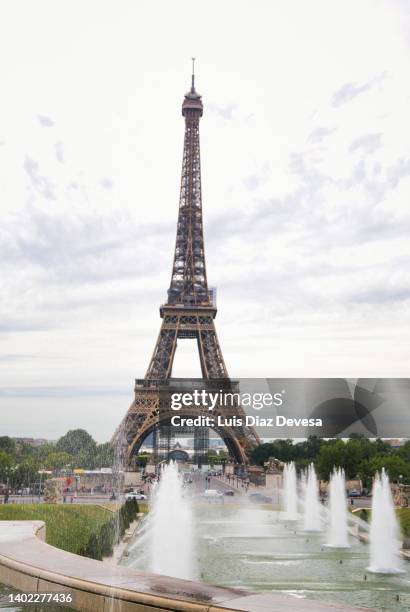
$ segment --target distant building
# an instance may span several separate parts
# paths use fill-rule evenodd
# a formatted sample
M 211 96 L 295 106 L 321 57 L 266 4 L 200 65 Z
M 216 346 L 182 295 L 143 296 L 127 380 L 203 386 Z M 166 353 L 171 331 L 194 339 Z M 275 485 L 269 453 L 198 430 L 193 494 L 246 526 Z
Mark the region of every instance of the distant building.
M 20 438 L 12 438 L 15 442 L 17 444 L 26 444 L 36 448 L 42 446 L 46 444 L 55 444 L 55 441 L 41 438 L 40 438 L 18 437 Z
M 390 445 L 393 448 L 398 448 L 402 446 L 404 444 L 405 440 L 403 439 L 385 439 L 383 441 Z

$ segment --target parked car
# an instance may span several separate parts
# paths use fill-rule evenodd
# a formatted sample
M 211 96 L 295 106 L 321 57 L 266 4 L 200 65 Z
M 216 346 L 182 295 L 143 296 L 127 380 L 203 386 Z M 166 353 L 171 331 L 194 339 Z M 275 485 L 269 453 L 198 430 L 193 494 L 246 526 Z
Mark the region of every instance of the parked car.
M 248 497 L 249 500 L 254 503 L 271 503 L 271 498 L 267 496 L 260 493 L 250 493 Z
M 224 493 L 225 496 L 234 496 L 234 491 L 232 490 L 225 490 Z
M 352 490 L 348 492 L 348 497 L 351 498 L 355 497 L 359 497 L 362 495 L 356 490 Z
M 213 489 L 206 489 L 202 495 L 202 497 L 206 498 L 209 501 L 223 501 L 224 497 L 224 495 L 221 491 Z
M 140 501 L 145 501 L 147 500 L 147 496 L 144 494 L 140 493 L 136 491 L 131 491 L 125 495 L 125 499 L 128 500 L 135 499 L 133 500 Z

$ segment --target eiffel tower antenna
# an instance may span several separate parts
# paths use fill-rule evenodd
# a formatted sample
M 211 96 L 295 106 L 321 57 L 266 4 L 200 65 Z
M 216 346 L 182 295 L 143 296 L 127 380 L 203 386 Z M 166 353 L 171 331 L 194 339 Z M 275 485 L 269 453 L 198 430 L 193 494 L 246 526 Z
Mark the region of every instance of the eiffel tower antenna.
M 191 92 L 194 92 L 195 90 L 195 59 L 193 56 L 192 61 L 192 79 Z

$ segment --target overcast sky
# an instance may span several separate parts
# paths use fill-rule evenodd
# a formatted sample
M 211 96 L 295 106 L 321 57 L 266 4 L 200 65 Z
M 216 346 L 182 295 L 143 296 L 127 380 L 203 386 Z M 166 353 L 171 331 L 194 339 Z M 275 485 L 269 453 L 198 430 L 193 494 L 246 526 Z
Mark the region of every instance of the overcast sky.
M 99 442 L 108 439 L 133 399 L 133 378 L 144 376 L 160 326 L 159 305 L 165 300 L 170 278 L 178 204 L 184 126 L 180 107 L 190 80 L 190 57 L 197 56 L 197 86 L 205 106 L 201 127 L 203 197 L 208 280 L 218 291 L 217 330 L 231 376 L 350 376 L 408 376 L 410 276 L 410 4 L 404 0 L 214 1 L 18 1 L 2 2 L 0 24 L 1 111 L 0 116 L 0 303 L 0 434 L 56 438 L 75 426 L 85 427 Z M 198 375 L 190 343 L 180 341 L 174 375 Z

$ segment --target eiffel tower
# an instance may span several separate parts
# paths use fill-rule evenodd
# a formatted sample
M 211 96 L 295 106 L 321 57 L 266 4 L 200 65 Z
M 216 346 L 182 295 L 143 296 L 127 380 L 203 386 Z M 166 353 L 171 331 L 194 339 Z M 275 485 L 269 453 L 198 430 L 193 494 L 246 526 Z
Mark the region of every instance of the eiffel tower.
M 136 379 L 135 398 L 117 432 L 121 431 L 127 447 L 126 452 L 128 463 L 138 451 L 145 438 L 153 432 L 155 440 L 161 429 L 171 431 L 170 420 L 175 413 L 170 406 L 170 393 L 180 391 L 184 392 L 195 389 L 205 389 L 232 393 L 239 390 L 237 382 L 230 380 L 219 343 L 214 322 L 217 311 L 214 292 L 208 288 L 204 247 L 202 207 L 199 126 L 203 110 L 202 98 L 195 90 L 194 59 L 190 91 L 185 96 L 182 106 L 182 114 L 185 120 L 185 131 L 179 208 L 175 249 L 170 286 L 168 291 L 167 302 L 160 307 L 162 323 L 154 350 L 144 379 Z M 202 379 L 184 379 L 172 378 L 172 369 L 178 339 L 196 338 L 202 374 Z M 233 460 L 240 464 L 247 463 L 247 454 L 260 440 L 252 427 L 215 427 L 216 433 L 223 439 Z M 178 411 L 179 416 L 197 416 L 201 414 L 209 416 L 208 408 L 194 406 Z M 214 410 L 213 416 L 245 415 L 237 403 L 229 410 Z M 201 446 L 199 429 L 194 431 L 196 445 Z

